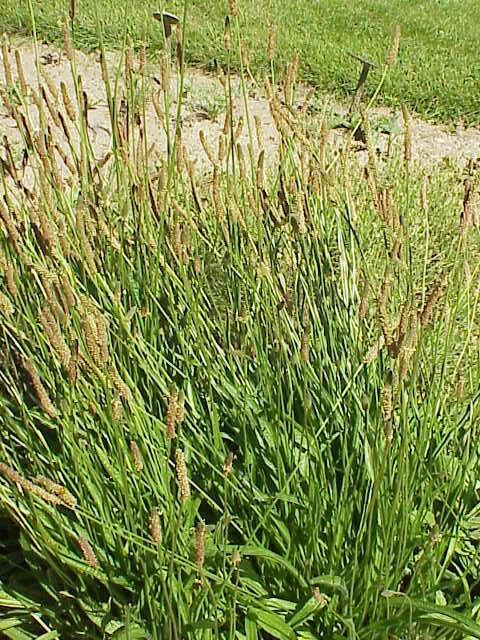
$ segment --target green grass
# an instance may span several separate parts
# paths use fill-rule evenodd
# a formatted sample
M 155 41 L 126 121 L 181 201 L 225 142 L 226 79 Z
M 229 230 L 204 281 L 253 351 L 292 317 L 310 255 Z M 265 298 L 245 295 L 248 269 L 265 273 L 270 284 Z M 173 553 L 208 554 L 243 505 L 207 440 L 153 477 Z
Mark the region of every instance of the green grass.
M 369 0 L 354 6 L 345 0 L 331 0 L 322 3 L 252 0 L 238 4 L 243 36 L 251 53 L 250 60 L 254 72 L 265 72 L 268 68 L 266 45 L 269 21 L 274 21 L 277 41 L 276 67 L 283 69 L 297 47 L 300 52 L 302 78 L 321 90 L 342 99 L 352 94 L 358 74 L 356 63 L 347 55 L 349 51 L 364 55 L 382 66 L 389 49 L 395 25 L 399 22 L 403 32 L 399 62 L 383 92 L 381 102 L 390 105 L 397 105 L 403 102 L 425 118 L 443 122 L 462 119 L 469 125 L 479 125 L 478 87 L 480 80 L 480 64 L 477 53 L 478 27 L 480 23 L 480 4 L 475 0 L 456 2 L 445 0 L 425 0 L 418 2 L 390 2 L 386 0 Z M 160 25 L 151 19 L 151 11 L 159 8 L 155 2 L 142 0 L 132 3 L 103 1 L 97 2 L 107 47 L 116 48 L 121 44 L 124 26 L 135 43 L 146 37 L 152 54 L 163 46 Z M 192 3 L 189 10 L 187 61 L 208 67 L 214 58 L 225 62 L 222 40 L 223 23 L 228 7 L 227 2 Z M 67 7 L 67 2 L 47 0 L 34 3 L 38 32 L 49 41 L 59 43 L 61 39 L 60 20 Z M 8 0 L 0 0 L 0 31 L 31 33 L 31 26 L 27 3 L 13 3 Z M 75 38 L 76 45 L 87 50 L 97 48 L 98 42 L 93 9 L 95 0 L 86 0 L 79 5 Z M 182 12 L 178 0 L 165 7 L 171 11 Z M 379 72 L 372 74 L 369 87 L 375 86 Z
M 110 160 L 101 168 L 91 152 L 82 94 L 76 103 L 78 143 L 71 144 L 44 109 L 42 130 L 23 140 L 36 188 L 22 189 L 8 155 L 3 155 L 0 261 L 0 554 L 0 631 L 13 640 L 40 638 L 306 639 L 480 638 L 478 587 L 480 578 L 478 497 L 480 360 L 478 333 L 478 233 L 473 216 L 459 235 L 459 219 L 468 176 L 475 191 L 475 177 L 446 162 L 432 168 L 428 176 L 396 152 L 389 158 L 370 157 L 369 180 L 347 148 L 340 153 L 303 130 L 304 123 L 276 101 L 271 102 L 281 127 L 280 163 L 264 177 L 261 152 L 255 154 L 252 173 L 241 165 L 248 152 L 230 144 L 237 122 L 223 136 L 228 153 L 203 177 L 188 172 L 174 146 L 153 168 L 145 156 L 143 108 L 149 84 L 135 70 L 126 85 L 129 128 L 117 110 L 112 85 L 105 85 L 114 129 Z M 73 166 L 69 183 L 56 172 L 60 157 L 45 155 L 43 134 L 63 145 Z M 12 87 L 18 118 L 30 130 L 31 99 Z M 389 345 L 366 363 L 365 355 L 382 334 Z M 162 540 L 152 535 L 151 518 L 157 508 Z M 190 496 L 178 459 L 185 454 Z M 232 20 L 233 41 L 237 44 L 242 24 Z M 365 281 L 369 284 L 365 314 L 360 317 Z M 407 310 L 408 332 L 401 332 L 401 309 Z M 387 187 L 392 190 L 388 206 L 380 203 Z M 231 108 L 227 77 L 224 106 Z M 158 95 L 168 106 L 169 92 Z

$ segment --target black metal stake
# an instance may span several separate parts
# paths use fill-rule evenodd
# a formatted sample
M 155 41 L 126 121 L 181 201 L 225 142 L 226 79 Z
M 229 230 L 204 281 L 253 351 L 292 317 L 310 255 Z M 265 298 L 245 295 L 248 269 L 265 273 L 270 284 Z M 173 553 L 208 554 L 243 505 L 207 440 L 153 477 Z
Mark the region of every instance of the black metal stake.
M 371 68 L 376 68 L 376 64 L 358 55 L 351 53 L 348 54 L 355 59 L 362 63 L 362 69 L 350 107 L 348 113 L 349 116 L 355 111 L 357 110 L 362 94 L 363 86 L 365 83 L 369 72 Z

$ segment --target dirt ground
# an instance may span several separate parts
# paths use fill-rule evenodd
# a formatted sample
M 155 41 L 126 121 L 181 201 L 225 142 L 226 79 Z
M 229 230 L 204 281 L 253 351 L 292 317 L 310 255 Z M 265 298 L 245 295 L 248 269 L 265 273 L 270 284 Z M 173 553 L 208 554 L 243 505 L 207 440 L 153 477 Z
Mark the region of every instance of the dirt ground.
M 212 149 L 216 150 L 218 137 L 224 122 L 223 90 L 217 77 L 196 70 L 188 70 L 185 77 L 182 113 L 182 137 L 191 157 L 204 161 L 205 155 L 199 139 L 199 134 L 202 129 Z M 426 122 L 412 115 L 413 159 L 428 163 L 449 157 L 464 163 L 467 159 L 480 157 L 480 130 L 471 128 L 466 130 L 459 125 L 450 128 Z M 97 56 L 76 52 L 76 68 L 88 95 L 90 135 L 95 154 L 100 159 L 110 148 L 110 124 L 106 101 L 105 88 Z M 248 110 L 252 122 L 254 149 L 257 145 L 253 122 L 256 115 L 261 122 L 266 155 L 272 161 L 275 157 L 277 135 L 263 90 L 250 83 L 249 90 Z M 73 81 L 69 62 L 58 49 L 42 44 L 39 48 L 40 69 L 42 74 L 46 73 L 58 89 L 63 80 L 73 98 Z M 166 150 L 166 135 L 149 99 L 146 114 L 149 144 L 154 143 L 158 154 Z M 31 42 L 24 42 L 18 46 L 22 60 L 26 81 L 29 86 L 37 87 L 37 73 L 34 48 Z M 400 113 L 394 114 L 388 110 L 375 108 L 370 111 L 372 122 L 388 119 L 395 127 L 394 144 L 402 144 L 403 121 Z M 0 105 L 0 135 L 6 135 L 14 148 L 21 143 L 20 135 L 13 120 L 9 118 L 3 105 Z M 316 113 L 321 112 L 326 101 L 329 114 L 344 114 L 348 108 L 331 100 L 326 96 L 315 96 L 313 103 Z M 245 115 L 245 107 L 237 78 L 233 84 L 235 99 L 235 116 Z M 170 123 L 174 128 L 176 113 L 176 86 L 175 73 L 172 74 Z M 117 54 L 108 54 L 108 65 L 113 77 L 118 61 Z M 388 135 L 379 133 L 376 144 L 380 150 L 384 150 L 387 144 Z M 14 49 L 12 45 L 9 56 L 13 77 L 17 77 Z M 341 129 L 335 129 L 331 134 L 336 143 L 340 144 L 344 134 Z M 160 69 L 150 68 L 151 86 L 156 87 L 153 77 L 160 78 Z M 248 130 L 245 125 L 239 141 L 246 145 L 250 139 Z M 0 65 L 0 88 L 5 87 L 4 65 Z M 35 109 L 31 109 L 31 116 L 34 126 L 38 126 L 38 117 Z

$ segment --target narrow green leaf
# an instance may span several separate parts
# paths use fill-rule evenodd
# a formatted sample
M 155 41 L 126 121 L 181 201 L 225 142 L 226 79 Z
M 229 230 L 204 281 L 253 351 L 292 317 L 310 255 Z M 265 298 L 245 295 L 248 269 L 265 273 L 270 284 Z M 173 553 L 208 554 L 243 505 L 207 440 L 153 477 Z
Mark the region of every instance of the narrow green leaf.
M 3 632 L 4 636 L 10 640 L 32 640 L 32 636 L 31 635 L 26 633 L 20 629 L 15 628 L 11 628 L 9 629 L 8 629 Z
M 371 481 L 373 484 L 375 481 L 375 477 L 372 460 L 372 455 L 370 446 L 367 438 L 365 438 L 364 445 L 364 451 L 366 468 Z
M 142 640 L 150 638 L 150 635 L 138 625 L 134 624 L 135 625 L 128 625 L 128 628 L 124 625 L 113 634 L 111 638 L 115 640 Z
M 36 640 L 55 640 L 55 639 L 60 637 L 57 631 L 51 631 L 37 637 Z
M 246 637 L 247 640 L 257 640 L 258 636 L 258 631 L 257 626 L 255 621 L 247 617 L 245 621 L 245 625 Z
M 208 629 L 209 630 L 214 628 L 216 624 L 216 622 L 212 620 L 204 620 L 198 622 L 192 623 L 186 626 L 186 629 L 189 631 L 200 630 L 204 630 Z
M 312 619 L 316 612 L 318 612 L 323 606 L 312 597 L 310 597 L 294 614 L 289 621 L 289 624 L 294 628 L 303 624 L 309 620 Z
M 11 619 L 4 620 L 0 620 L 0 631 L 4 631 L 18 626 L 22 624 L 21 620 L 17 618 L 9 618 Z
M 391 605 L 411 606 L 416 618 L 428 622 L 441 628 L 451 628 L 480 640 L 480 625 L 467 616 L 454 610 L 448 606 L 438 605 L 400 596 L 393 596 L 388 598 Z
M 281 616 L 272 612 L 268 612 L 260 609 L 250 608 L 247 613 L 247 617 L 255 621 L 258 626 L 279 640 L 295 640 L 296 636 L 294 631 L 289 624 L 287 624 Z
M 282 566 L 294 576 L 305 589 L 309 586 L 306 580 L 294 566 L 284 558 L 277 554 L 263 547 L 256 545 L 246 545 L 240 549 L 243 556 L 253 556 L 258 558 L 262 558 Z

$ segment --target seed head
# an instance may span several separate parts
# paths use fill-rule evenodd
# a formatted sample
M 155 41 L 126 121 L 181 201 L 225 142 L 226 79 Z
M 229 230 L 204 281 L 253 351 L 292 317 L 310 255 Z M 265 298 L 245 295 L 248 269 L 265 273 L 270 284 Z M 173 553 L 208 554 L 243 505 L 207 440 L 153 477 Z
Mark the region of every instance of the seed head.
M 134 440 L 130 440 L 129 446 L 135 470 L 139 473 L 143 470 L 143 459 L 140 450 L 138 446 Z
M 12 72 L 9 59 L 7 42 L 5 36 L 2 41 L 2 46 L 1 44 L 3 62 L 5 78 L 5 82 L 8 88 L 9 87 L 13 86 Z
M 226 457 L 222 466 L 222 472 L 225 477 L 227 477 L 232 474 L 233 466 L 233 462 L 234 456 L 233 452 L 229 452 Z
M 58 326 L 56 321 L 47 305 L 45 305 L 39 319 L 52 347 L 59 357 L 62 367 L 66 370 L 68 370 L 70 359 L 70 351 Z
M 107 71 L 105 59 L 105 57 L 102 50 L 100 50 L 99 55 L 98 61 L 100 65 L 102 81 L 105 82 L 106 80 L 107 75 L 106 71 Z
M 63 35 L 64 45 L 66 56 L 69 62 L 72 62 L 73 56 L 73 52 L 71 40 L 70 36 L 70 32 L 67 20 L 65 16 L 63 23 Z
M 270 21 L 269 27 L 268 42 L 267 49 L 268 57 L 270 61 L 273 61 L 275 54 L 275 39 L 274 24 Z
M 19 180 L 15 162 L 11 148 L 6 135 L 3 135 L 3 143 L 6 155 L 5 160 L 5 168 L 8 173 L 13 177 L 16 182 L 20 181 Z
M 411 358 L 415 351 L 418 337 L 418 320 L 416 311 L 414 308 L 410 315 L 409 324 L 400 359 L 398 379 L 400 383 L 407 374 Z
M 303 194 L 301 190 L 297 190 L 295 194 L 295 220 L 298 232 L 301 235 L 305 235 L 307 232 L 304 210 L 304 198 Z
M 76 0 L 70 0 L 70 4 L 69 11 L 70 20 L 73 22 L 75 18 L 76 14 Z
M 312 591 L 312 596 L 313 598 L 322 608 L 326 606 L 327 602 L 327 601 L 324 594 L 320 591 L 319 587 L 314 587 Z
M 206 139 L 205 134 L 203 130 L 202 129 L 199 133 L 199 135 L 200 141 L 205 152 L 209 160 L 215 168 L 216 164 L 216 163 L 213 152 L 211 150 Z
M 75 307 L 75 299 L 74 294 L 67 276 L 61 274 L 60 279 L 60 283 L 68 305 L 71 310 Z
M 7 479 L 21 487 L 25 491 L 27 491 L 43 499 L 44 501 L 57 506 L 61 505 L 70 506 L 57 495 L 46 490 L 22 476 L 11 467 L 4 463 L 0 463 L 0 473 L 6 477 Z M 76 503 L 75 499 L 71 496 L 72 500 Z M 72 505 L 70 508 L 74 508 Z
M 49 397 L 47 392 L 41 381 L 39 376 L 31 360 L 25 358 L 22 362 L 23 368 L 28 375 L 41 405 L 42 409 L 53 419 L 57 419 L 57 412 Z
M 246 171 L 246 167 L 245 158 L 242 145 L 239 142 L 236 147 L 237 151 L 237 155 L 239 167 L 240 174 L 242 181 L 242 183 L 246 183 L 247 178 Z
M 389 349 L 389 353 L 392 358 L 397 358 L 401 352 L 406 335 L 408 327 L 409 315 L 410 311 L 407 303 L 404 303 L 401 313 L 400 318 L 397 329 L 397 338 L 395 342 L 390 345 Z
M 302 362 L 307 363 L 309 360 L 309 328 L 305 329 L 302 336 L 300 352 L 300 357 L 302 361 Z
M 79 350 L 79 344 L 78 339 L 75 339 L 73 346 L 71 350 L 70 355 L 68 367 L 68 376 L 70 384 L 73 388 L 76 384 L 78 372 Z
M 232 17 L 237 17 L 238 15 L 238 9 L 237 0 L 229 0 L 229 12 Z
M 263 150 L 264 146 L 263 136 L 262 129 L 261 121 L 258 115 L 254 115 L 254 119 L 256 131 L 257 143 L 260 150 Z
M 265 152 L 262 148 L 258 157 L 257 164 L 256 179 L 258 189 L 261 193 L 264 189 L 264 168 Z
M 290 105 L 292 97 L 292 80 L 293 72 L 292 65 L 290 62 L 287 67 L 287 70 L 285 75 L 283 87 L 285 104 Z M 274 115 L 275 122 L 277 126 L 277 129 L 281 130 L 279 126 L 281 123 L 280 119 L 278 116 L 278 112 L 275 111 L 276 119 Z
M 293 55 L 292 62 L 292 75 L 291 82 L 294 83 L 298 79 L 299 65 L 299 50 L 296 48 Z
M 83 555 L 84 559 L 91 568 L 96 569 L 98 566 L 98 562 L 95 554 L 90 544 L 87 539 L 82 536 L 78 537 L 78 543 Z
M 228 110 L 227 110 L 225 114 L 224 123 L 223 127 L 222 132 L 224 136 L 227 136 L 230 130 L 230 114 Z
M 175 254 L 180 257 L 182 253 L 182 245 L 181 236 L 182 228 L 180 223 L 177 219 L 173 225 L 172 234 L 172 246 Z
M 241 135 L 243 128 L 244 124 L 244 120 L 243 116 L 240 116 L 234 134 L 234 140 L 235 144 L 237 144 Z
M 184 452 L 178 448 L 175 453 L 176 469 L 178 484 L 179 485 L 180 497 L 182 503 L 188 499 L 190 495 L 190 487 L 188 478 L 186 465 Z
M 222 163 L 225 157 L 225 138 L 223 134 L 220 134 L 218 140 L 218 159 L 219 163 Z
M 121 418 L 123 409 L 121 400 L 119 395 L 116 395 L 113 400 L 111 404 L 111 409 L 112 417 L 113 421 L 118 422 Z
M 67 88 L 63 80 L 60 85 L 62 97 L 62 99 L 67 115 L 71 122 L 75 124 L 76 120 L 76 111 Z
M 6 91 L 2 89 L 0 93 L 3 103 L 8 114 L 11 118 L 16 119 L 18 115 L 18 111 L 11 102 L 7 92 Z
M 178 395 L 177 399 L 176 414 L 176 421 L 178 424 L 182 424 L 184 420 L 185 414 L 185 399 L 183 390 L 181 390 Z
M 390 50 L 387 56 L 386 62 L 386 66 L 389 67 L 393 64 L 396 59 L 398 54 L 401 35 L 401 28 L 398 23 L 395 28 L 394 36 L 392 42 Z
M 87 347 L 87 350 L 93 361 L 98 366 L 102 366 L 100 355 L 100 351 L 98 345 L 96 331 L 95 318 L 93 314 L 87 312 L 82 319 L 82 326 L 85 338 L 85 342 Z
M 241 59 L 242 65 L 244 69 L 247 69 L 249 65 L 248 60 L 248 56 L 244 41 L 241 38 L 240 43 L 240 49 Z
M 182 26 L 177 23 L 175 32 L 176 38 L 176 54 L 177 67 L 180 71 L 182 67 L 183 57 L 182 32 Z
M 168 402 L 167 414 L 166 419 L 166 436 L 168 440 L 172 440 L 176 437 L 176 433 L 177 405 L 177 393 L 176 388 L 173 386 L 171 386 Z
M 373 344 L 366 354 L 364 358 L 364 364 L 371 364 L 376 358 L 383 347 L 385 343 L 383 333 L 378 340 Z
M 15 222 L 11 214 L 4 205 L 2 200 L 0 198 L 0 219 L 3 223 L 7 231 L 9 237 L 17 253 L 19 252 L 19 245 L 20 237 L 16 227 Z
M 122 398 L 129 404 L 132 402 L 133 398 L 131 390 L 121 377 L 118 372 L 115 366 L 112 365 L 108 367 L 108 377 L 113 386 L 120 396 Z
M 28 94 L 28 87 L 26 83 L 21 57 L 20 51 L 16 48 L 15 54 L 18 78 L 21 92 L 23 97 L 26 98 Z
M 93 274 L 97 271 L 95 259 L 95 254 L 88 238 L 85 226 L 86 218 L 84 207 L 82 205 L 77 208 L 76 223 L 76 227 L 81 247 L 85 261 L 89 271 Z M 96 333 L 96 325 L 95 327 L 95 335 Z
M 420 318 L 420 322 L 422 327 L 426 326 L 430 321 L 437 305 L 441 292 L 441 288 L 439 283 L 434 288 L 427 300 L 425 304 L 422 312 Z
M 224 43 L 225 49 L 226 49 L 228 53 L 231 49 L 231 35 L 230 24 L 230 20 L 229 16 L 226 16 L 225 20 L 224 33 Z
M 178 174 L 182 175 L 184 168 L 183 151 L 182 136 L 182 132 L 181 127 L 178 127 L 176 134 L 176 144 L 175 148 L 176 162 L 176 166 Z
M 156 545 L 160 545 L 162 541 L 162 536 L 159 512 L 157 508 L 153 506 L 151 513 L 149 525 L 149 529 L 152 539 Z
M 404 159 L 406 163 L 410 162 L 412 158 L 412 143 L 410 123 L 410 117 L 406 108 L 405 105 L 402 105 L 402 114 L 404 122 Z
M 62 130 L 70 145 L 73 143 L 72 136 L 70 129 L 64 116 L 62 112 L 58 110 L 57 114 L 61 125 Z M 76 170 L 70 160 L 70 164 L 64 159 L 69 157 L 63 151 L 62 158 L 67 165 L 72 175 L 76 175 Z
M 133 57 L 133 53 L 131 45 L 128 42 L 125 47 L 125 72 L 126 86 L 128 87 L 130 84 L 134 66 Z
M 196 525 L 195 538 L 195 564 L 198 572 L 201 572 L 204 564 L 205 556 L 205 536 L 206 528 L 204 523 L 200 522 Z
M 35 480 L 36 484 L 42 486 L 50 493 L 58 496 L 65 505 L 66 506 L 72 509 L 76 508 L 77 503 L 76 499 L 64 486 L 54 482 L 51 480 L 41 475 L 38 475 Z
M 145 42 L 142 42 L 140 47 L 139 62 L 139 72 L 141 77 L 144 78 L 146 74 L 146 47 Z
M 96 323 L 97 343 L 99 347 L 99 353 L 100 361 L 104 366 L 107 362 L 108 358 L 108 348 L 107 331 L 105 319 L 101 313 L 96 313 Z
M 14 297 L 17 293 L 17 288 L 15 276 L 15 271 L 13 266 L 11 262 L 9 261 L 6 266 L 5 273 L 7 288 L 10 294 Z

